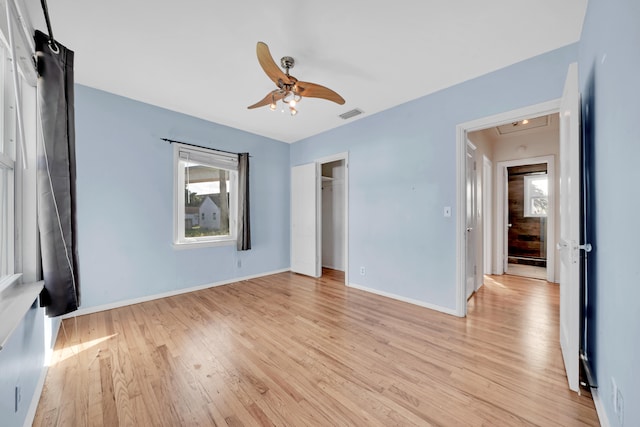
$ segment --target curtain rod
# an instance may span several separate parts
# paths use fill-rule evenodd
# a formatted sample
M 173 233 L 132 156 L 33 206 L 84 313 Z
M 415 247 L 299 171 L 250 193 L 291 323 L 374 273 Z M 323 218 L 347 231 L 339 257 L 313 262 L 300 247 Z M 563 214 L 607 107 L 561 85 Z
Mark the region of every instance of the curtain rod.
M 48 11 L 46 0 L 41 0 L 41 5 L 45 19 L 49 37 L 49 44 L 55 44 L 54 36 L 53 35 L 52 28 Z
M 200 145 L 182 142 L 183 141 L 174 140 L 166 138 L 161 138 L 162 140 L 167 142 L 171 144 L 172 143 L 177 143 L 189 146 L 211 150 L 219 151 L 224 153 L 236 155 L 240 154 L 240 153 L 224 150 L 208 147 Z M 252 157 L 251 155 L 248 157 Z

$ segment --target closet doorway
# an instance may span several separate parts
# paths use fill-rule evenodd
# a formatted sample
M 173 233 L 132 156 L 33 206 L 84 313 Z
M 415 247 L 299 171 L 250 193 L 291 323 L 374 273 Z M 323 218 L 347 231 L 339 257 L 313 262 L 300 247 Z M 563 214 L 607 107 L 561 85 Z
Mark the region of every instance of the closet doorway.
M 326 273 L 339 280 L 343 277 L 346 285 L 348 282 L 348 153 L 342 153 L 317 160 L 313 162 L 292 167 L 291 184 L 291 271 L 317 278 Z
M 321 248 L 322 246 L 321 257 L 322 268 L 345 272 L 345 234 L 346 226 L 345 203 L 345 176 L 346 168 L 344 159 L 321 163 Z

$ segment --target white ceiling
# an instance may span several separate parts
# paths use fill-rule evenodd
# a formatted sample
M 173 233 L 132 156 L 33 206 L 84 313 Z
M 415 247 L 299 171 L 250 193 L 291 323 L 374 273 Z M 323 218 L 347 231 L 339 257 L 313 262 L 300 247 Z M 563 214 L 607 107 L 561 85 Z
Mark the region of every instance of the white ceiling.
M 75 82 L 285 142 L 294 142 L 531 57 L 579 41 L 587 0 L 394 0 L 328 0 L 322 1 L 274 0 L 217 1 L 211 0 L 48 0 L 55 39 L 75 51 Z M 270 111 L 268 107 L 252 110 L 245 108 L 261 99 L 275 87 L 259 66 L 255 51 L 257 40 L 267 43 L 276 62 L 284 55 L 293 56 L 297 63 L 291 74 L 301 80 L 322 84 L 341 94 L 347 102 L 342 106 L 320 99 L 302 99 L 297 117 Z M 39 0 L 25 0 L 35 28 L 46 30 Z M 365 113 L 345 121 L 337 116 L 356 107 Z

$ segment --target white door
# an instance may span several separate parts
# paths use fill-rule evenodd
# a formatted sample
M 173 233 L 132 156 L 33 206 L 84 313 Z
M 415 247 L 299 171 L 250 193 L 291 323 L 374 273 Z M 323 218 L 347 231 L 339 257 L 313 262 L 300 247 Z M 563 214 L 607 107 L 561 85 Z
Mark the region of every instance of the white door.
M 482 210 L 483 238 L 483 274 L 492 274 L 493 272 L 491 252 L 492 250 L 492 169 L 492 162 L 485 156 L 483 156 L 483 168 L 482 191 L 482 202 L 483 206 Z
M 561 103 L 560 116 L 560 239 L 558 245 L 561 260 L 560 271 L 560 342 L 570 390 L 579 391 L 579 319 L 580 273 L 579 269 L 580 211 L 580 120 L 580 100 L 577 64 L 573 63 L 569 67 Z
M 466 295 L 467 299 L 472 295 L 475 290 L 476 286 L 477 263 L 476 262 L 476 225 L 477 219 L 476 215 L 477 209 L 477 191 L 476 164 L 473 149 L 467 145 L 466 178 L 466 266 Z
M 502 271 L 507 274 L 508 270 L 508 241 L 509 231 L 511 227 L 510 219 L 509 214 L 509 196 L 508 173 L 508 168 L 504 166 L 503 171 L 503 181 L 504 185 L 503 192 L 504 199 L 503 202 L 504 216 L 505 220 L 504 224 L 503 243 L 502 263 L 503 263 Z
M 291 177 L 291 271 L 314 277 L 321 277 L 320 257 L 321 248 L 319 212 L 320 206 L 319 200 L 320 188 L 320 166 L 316 163 L 311 163 L 293 167 Z

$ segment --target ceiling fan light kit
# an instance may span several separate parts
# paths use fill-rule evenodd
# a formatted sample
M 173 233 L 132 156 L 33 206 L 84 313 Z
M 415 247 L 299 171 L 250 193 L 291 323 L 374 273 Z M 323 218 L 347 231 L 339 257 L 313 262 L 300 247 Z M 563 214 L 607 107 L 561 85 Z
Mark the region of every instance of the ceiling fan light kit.
M 259 63 L 269 78 L 276 84 L 277 88 L 272 91 L 268 94 L 260 101 L 248 107 L 248 109 L 252 109 L 268 105 L 271 111 L 277 110 L 277 102 L 282 100 L 282 107 L 281 111 L 285 112 L 285 106 L 287 106 L 290 114 L 294 117 L 298 112 L 296 107 L 303 97 L 311 97 L 320 98 L 332 101 L 341 105 L 346 102 L 341 96 L 332 90 L 323 86 L 313 83 L 299 81 L 289 73 L 290 69 L 294 67 L 295 61 L 291 56 L 285 56 L 281 58 L 281 66 L 286 72 L 281 71 L 275 63 L 267 45 L 262 42 L 258 42 L 256 50 Z

